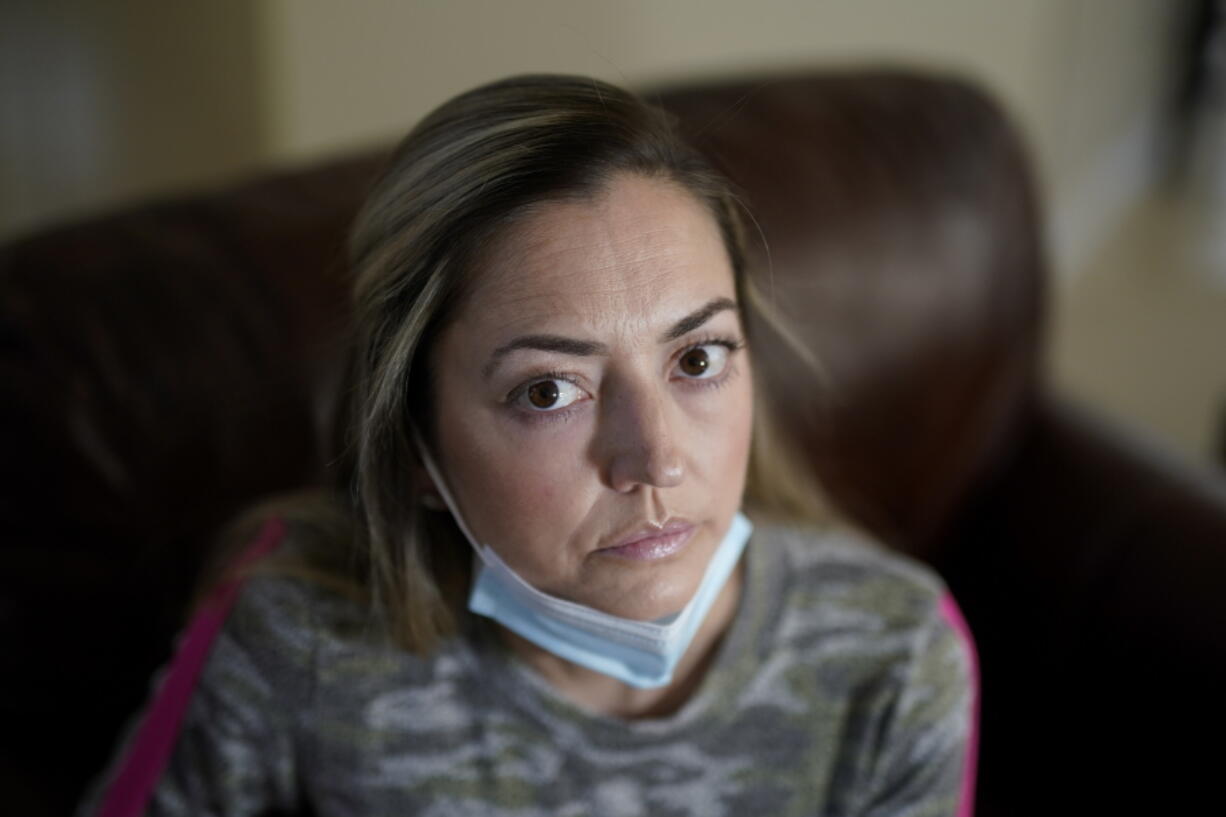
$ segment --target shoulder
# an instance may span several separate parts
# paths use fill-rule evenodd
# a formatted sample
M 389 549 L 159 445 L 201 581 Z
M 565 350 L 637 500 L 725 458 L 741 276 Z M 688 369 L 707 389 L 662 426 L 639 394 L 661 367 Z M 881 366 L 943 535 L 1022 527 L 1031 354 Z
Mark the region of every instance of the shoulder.
M 228 575 L 233 587 L 233 602 L 209 650 L 209 656 L 200 679 L 200 697 L 208 699 L 212 693 L 261 705 L 260 701 L 275 698 L 293 708 L 304 703 L 313 690 L 321 651 L 329 642 L 371 631 L 368 608 L 342 592 L 343 583 L 327 570 L 293 534 L 283 525 L 274 545 L 256 558 L 241 557 Z
M 766 524 L 755 529 L 756 547 L 769 551 L 769 558 L 779 562 L 791 603 L 804 608 L 816 608 L 830 613 L 837 609 L 869 615 L 881 626 L 902 626 L 926 617 L 937 610 L 948 591 L 942 579 L 930 566 L 902 553 L 892 550 L 863 534 L 846 527 L 806 527 Z
M 292 711 L 302 713 L 315 708 L 325 696 L 333 703 L 372 697 L 388 688 L 407 690 L 429 687 L 452 669 L 456 653 L 468 654 L 455 638 L 446 640 L 426 656 L 413 653 L 395 641 L 385 619 L 351 574 L 318 557 L 317 545 L 287 537 L 274 554 L 249 570 L 214 650 L 208 669 L 210 680 L 233 687 L 243 673 L 277 690 L 278 698 Z
M 847 681 L 891 678 L 894 683 L 937 683 L 948 689 L 971 687 L 976 670 L 974 645 L 954 601 L 941 577 L 927 564 L 889 548 L 854 530 L 836 527 L 817 529 L 763 524 L 755 530 L 755 549 L 775 565 L 773 647 L 825 667 L 836 665 L 851 673 Z
M 901 813 L 925 802 L 938 813 L 953 813 L 957 802 L 967 800 L 973 780 L 978 702 L 978 672 L 973 641 L 944 582 L 932 568 L 852 530 L 762 526 L 755 537 L 758 548 L 771 550 L 778 577 L 771 651 L 792 666 L 793 695 L 811 700 L 817 708 L 842 707 L 845 764 L 838 771 L 847 791 L 862 793 L 865 813 Z

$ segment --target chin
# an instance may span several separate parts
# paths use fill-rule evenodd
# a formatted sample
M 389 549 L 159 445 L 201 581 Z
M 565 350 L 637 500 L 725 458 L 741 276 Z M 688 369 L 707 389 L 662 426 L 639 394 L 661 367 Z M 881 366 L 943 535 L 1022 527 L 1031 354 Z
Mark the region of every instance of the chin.
M 660 576 L 658 581 L 652 582 L 650 587 L 640 585 L 633 589 L 622 592 L 608 604 L 591 605 L 611 614 L 628 619 L 647 622 L 657 620 L 680 612 L 690 601 L 699 588 L 701 572 L 696 574 L 686 571 L 686 575 L 671 577 Z

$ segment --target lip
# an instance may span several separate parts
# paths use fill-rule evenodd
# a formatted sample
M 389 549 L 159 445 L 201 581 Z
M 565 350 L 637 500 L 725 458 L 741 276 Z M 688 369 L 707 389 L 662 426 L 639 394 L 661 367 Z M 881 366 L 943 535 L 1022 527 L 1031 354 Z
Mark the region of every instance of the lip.
M 662 527 L 651 526 L 645 527 L 626 537 L 613 546 L 601 548 L 598 553 L 638 561 L 653 561 L 663 559 L 673 555 L 684 549 L 697 529 L 695 524 L 685 520 L 674 520 L 670 519 Z

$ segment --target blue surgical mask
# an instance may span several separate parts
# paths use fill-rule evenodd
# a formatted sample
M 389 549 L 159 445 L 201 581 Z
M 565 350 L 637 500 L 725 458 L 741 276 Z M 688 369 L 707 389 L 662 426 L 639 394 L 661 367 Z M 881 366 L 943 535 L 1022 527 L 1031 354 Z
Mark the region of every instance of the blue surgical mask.
M 492 619 L 536 645 L 567 660 L 639 688 L 656 688 L 670 683 L 676 667 L 736 566 L 752 531 L 752 523 L 738 511 L 708 565 L 701 582 L 690 602 L 679 612 L 655 621 L 640 621 L 611 615 L 587 606 L 549 595 L 535 588 L 512 570 L 488 544 L 479 543 L 472 535 L 424 445 L 416 439 L 425 466 L 457 524 L 480 559 L 469 599 L 469 610 Z

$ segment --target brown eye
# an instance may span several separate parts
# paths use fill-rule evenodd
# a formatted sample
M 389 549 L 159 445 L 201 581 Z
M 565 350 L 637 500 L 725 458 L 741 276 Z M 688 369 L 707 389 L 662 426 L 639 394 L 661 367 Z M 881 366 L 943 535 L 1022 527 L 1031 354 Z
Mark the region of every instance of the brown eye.
M 558 400 L 560 393 L 557 383 L 551 380 L 534 383 L 528 390 L 527 395 L 530 402 L 534 407 L 544 409 L 552 407 Z
M 551 413 L 556 412 L 588 397 L 584 390 L 569 380 L 559 376 L 533 381 L 517 389 L 509 398 L 521 410 L 537 413 Z
M 713 379 L 719 376 L 726 368 L 731 350 L 728 346 L 718 343 L 707 343 L 687 349 L 677 361 L 676 367 L 683 379 Z
M 680 362 L 681 368 L 684 373 L 692 377 L 700 377 L 706 372 L 710 365 L 710 357 L 704 348 L 698 347 L 687 352 L 682 358 Z

